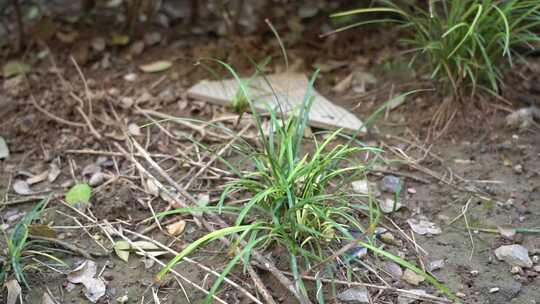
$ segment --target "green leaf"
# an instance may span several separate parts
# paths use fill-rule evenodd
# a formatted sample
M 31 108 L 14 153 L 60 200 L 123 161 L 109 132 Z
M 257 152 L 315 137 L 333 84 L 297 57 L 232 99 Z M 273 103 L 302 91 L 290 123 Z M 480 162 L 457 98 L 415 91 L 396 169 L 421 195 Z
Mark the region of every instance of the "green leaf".
M 151 63 L 139 66 L 139 67 L 143 72 L 150 73 L 162 72 L 168 69 L 172 66 L 172 61 L 161 60 L 160 61 L 156 61 Z
M 3 67 L 3 74 L 4 78 L 7 78 L 21 74 L 29 72 L 31 70 L 31 66 L 30 65 L 26 63 L 21 61 L 14 60 L 6 63 Z
M 113 33 L 111 36 L 111 44 L 114 45 L 122 45 L 120 46 L 126 45 L 130 42 L 130 38 L 129 36 L 116 33 Z
M 65 195 L 65 199 L 68 204 L 73 205 L 80 203 L 89 203 L 91 195 L 92 190 L 90 186 L 88 184 L 84 183 L 85 184 L 77 184 L 70 189 Z

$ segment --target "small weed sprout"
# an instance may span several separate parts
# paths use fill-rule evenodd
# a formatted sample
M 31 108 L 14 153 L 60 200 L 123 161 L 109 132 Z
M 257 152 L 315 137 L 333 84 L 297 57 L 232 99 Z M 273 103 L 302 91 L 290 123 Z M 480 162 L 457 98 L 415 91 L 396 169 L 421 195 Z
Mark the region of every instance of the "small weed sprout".
M 502 64 L 504 58 L 512 66 L 514 59 L 520 56 L 513 50 L 518 46 L 528 46 L 540 40 L 540 36 L 533 31 L 540 27 L 540 3 L 535 0 L 514 0 L 506 1 L 484 0 L 471 0 L 429 1 L 425 6 L 412 4 L 400 5 L 398 1 L 378 0 L 381 6 L 354 10 L 338 13 L 331 16 L 335 18 L 359 14 L 382 13 L 390 17 L 382 19 L 364 21 L 336 30 L 338 31 L 373 23 L 395 23 L 407 33 L 401 42 L 414 54 L 411 64 L 420 57 L 426 59 L 433 78 L 444 93 L 453 92 L 454 96 L 462 100 L 465 89 L 474 94 L 480 85 L 495 94 L 498 93 L 503 82 L 502 76 L 503 68 L 507 66 Z

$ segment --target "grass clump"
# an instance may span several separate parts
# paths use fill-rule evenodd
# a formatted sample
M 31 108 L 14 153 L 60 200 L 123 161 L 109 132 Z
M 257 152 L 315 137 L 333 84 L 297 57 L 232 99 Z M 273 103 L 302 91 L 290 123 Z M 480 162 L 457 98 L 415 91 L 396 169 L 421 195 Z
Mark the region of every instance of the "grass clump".
M 214 283 L 206 299 L 208 304 L 226 275 L 242 260 L 245 272 L 251 260 L 250 255 L 253 249 L 264 251 L 278 247 L 286 249 L 289 268 L 293 276 L 296 290 L 304 296 L 316 298 L 320 304 L 325 302 L 322 292 L 322 279 L 337 277 L 334 252 L 360 235 L 365 236 L 364 241 L 357 244 L 381 256 L 392 260 L 422 275 L 444 293 L 451 295 L 449 291 L 422 270 L 376 246 L 373 233 L 380 217 L 378 205 L 368 197 L 366 206 L 351 205 L 351 195 L 346 192 L 347 187 L 355 176 L 368 174 L 372 162 L 355 162 L 354 157 L 361 153 L 380 153 L 380 149 L 358 145 L 351 139 L 341 144 L 337 139 L 344 136 L 341 129 L 329 134 L 320 142 L 315 136 L 311 137 L 314 148 L 310 153 L 303 153 L 304 135 L 313 101 L 312 90 L 317 72 L 312 77 L 301 106 L 285 117 L 279 107 L 267 109 L 268 124 L 264 124 L 249 95 L 246 82 L 241 80 L 234 70 L 224 62 L 219 61 L 236 79 L 239 84 L 239 94 L 245 96 L 259 134 L 259 141 L 255 145 L 239 139 L 240 143 L 234 147 L 238 154 L 251 165 L 250 171 L 244 172 L 227 161 L 222 159 L 238 177 L 227 185 L 217 206 L 183 208 L 175 211 L 182 212 L 202 211 L 209 212 L 223 211 L 234 215 L 236 219 L 232 225 L 212 232 L 191 243 L 162 269 L 155 278 L 159 280 L 186 256 L 205 244 L 223 237 L 231 237 L 231 245 L 229 249 L 231 260 Z M 309 270 L 314 272 L 317 279 L 315 292 L 310 294 L 304 284 L 302 274 Z M 225 199 L 239 193 L 247 194 L 249 199 L 243 205 L 232 207 L 225 204 Z M 346 271 L 350 271 L 348 253 L 338 257 L 346 267 Z M 362 217 L 367 218 L 363 225 L 359 222 Z M 169 211 L 158 216 L 173 214 Z
M 30 289 L 25 273 L 28 269 L 40 270 L 40 264 L 35 261 L 36 257 L 40 256 L 56 262 L 59 264 L 66 266 L 64 262 L 54 256 L 48 247 L 41 245 L 45 242 L 36 240 L 29 240 L 29 230 L 32 223 L 40 214 L 47 199 L 44 199 L 39 203 L 20 220 L 9 235 L 3 230 L 5 241 L 7 245 L 5 251 L 1 252 L 2 256 L 2 260 L 0 264 L 0 285 L 3 286 L 3 282 L 8 280 L 12 275 L 21 284 Z
M 533 31 L 540 26 L 540 3 L 535 0 L 511 0 L 507 1 L 485 0 L 472 0 L 428 1 L 426 5 L 412 4 L 409 0 L 405 6 L 397 1 L 379 0 L 380 6 L 347 11 L 331 15 L 335 18 L 361 14 L 383 13 L 387 17 L 361 22 L 339 29 L 338 31 L 373 23 L 394 23 L 407 32 L 401 42 L 415 54 L 411 63 L 420 57 L 428 64 L 432 77 L 445 93 L 453 92 L 454 97 L 461 98 L 465 90 L 475 93 L 476 88 L 480 85 L 495 93 L 499 92 L 502 82 L 503 63 L 504 58 L 511 65 L 518 54 L 514 51 L 516 47 L 528 46 L 532 43 L 540 40 L 540 36 Z

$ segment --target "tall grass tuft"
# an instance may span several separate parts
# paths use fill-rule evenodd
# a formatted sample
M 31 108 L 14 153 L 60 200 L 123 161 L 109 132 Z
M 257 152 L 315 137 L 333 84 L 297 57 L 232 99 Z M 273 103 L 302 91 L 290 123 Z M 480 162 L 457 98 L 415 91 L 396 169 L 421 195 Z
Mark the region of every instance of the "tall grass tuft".
M 424 1 L 404 1 L 407 5 L 399 4 L 401 1 L 379 0 L 380 6 L 354 10 L 338 13 L 331 16 L 335 18 L 360 14 L 383 13 L 387 18 L 360 22 L 338 30 L 338 31 L 373 23 L 395 23 L 401 29 L 405 30 L 406 34 L 402 41 L 414 54 L 412 63 L 420 57 L 428 63 L 432 77 L 445 93 L 453 92 L 455 97 L 461 98 L 465 90 L 475 93 L 477 87 L 481 85 L 494 93 L 498 93 L 501 87 L 504 68 L 511 66 L 519 54 L 514 51 L 516 47 L 526 47 L 540 40 L 539 35 L 533 31 L 540 28 L 540 2 L 536 0 L 459 0 L 440 1 L 430 0 L 424 5 L 412 4 Z M 508 64 L 503 64 L 504 58 Z
M 188 246 L 167 264 L 155 277 L 158 281 L 180 261 L 203 245 L 223 237 L 230 237 L 232 245 L 229 249 L 231 259 L 211 288 L 205 302 L 210 302 L 226 275 L 242 260 L 244 272 L 251 260 L 249 255 L 253 249 L 264 251 L 277 247 L 284 248 L 287 253 L 289 268 L 293 276 L 297 291 L 307 297 L 312 295 L 320 303 L 325 303 L 321 288 L 323 278 L 336 277 L 333 250 L 358 238 L 358 233 L 366 237 L 365 241 L 358 244 L 417 272 L 443 292 L 451 296 L 450 292 L 428 275 L 409 263 L 377 247 L 373 241 L 373 233 L 380 217 L 376 202 L 369 198 L 367 206 L 353 206 L 350 202 L 351 195 L 346 192 L 347 186 L 356 175 L 364 176 L 370 169 L 372 162 L 354 161 L 354 157 L 360 153 L 380 153 L 379 149 L 367 146 L 356 145 L 352 138 L 341 144 L 337 139 L 343 136 L 341 129 L 330 133 L 320 142 L 314 135 L 311 139 L 315 147 L 308 154 L 303 151 L 305 131 L 313 101 L 312 91 L 317 72 L 312 77 L 300 107 L 285 117 L 279 108 L 267 108 L 268 123 L 266 128 L 248 92 L 248 83 L 241 80 L 232 67 L 222 61 L 217 61 L 231 73 L 239 84 L 238 94 L 243 95 L 253 115 L 260 141 L 255 145 L 243 140 L 234 148 L 252 167 L 247 173 L 221 158 L 238 178 L 226 185 L 217 206 L 184 208 L 157 215 L 161 216 L 192 211 L 221 212 L 233 213 L 237 219 L 232 225 L 205 235 Z M 317 271 L 316 291 L 309 294 L 301 274 L 308 269 Z M 236 193 L 248 194 L 249 200 L 242 205 L 233 207 L 226 205 L 226 199 Z M 360 223 L 361 211 L 367 219 L 366 227 Z M 344 256 L 345 266 L 350 266 Z

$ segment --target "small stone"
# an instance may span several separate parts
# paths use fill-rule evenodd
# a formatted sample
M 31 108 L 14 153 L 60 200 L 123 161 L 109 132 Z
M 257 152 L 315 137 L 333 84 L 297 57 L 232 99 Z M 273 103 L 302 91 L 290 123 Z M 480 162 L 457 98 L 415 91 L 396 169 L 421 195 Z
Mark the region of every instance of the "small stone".
M 158 32 L 152 32 L 144 35 L 144 41 L 147 46 L 152 46 L 158 43 L 162 40 L 162 37 L 160 33 Z
M 369 184 L 367 180 L 356 180 L 358 181 L 353 181 L 351 184 L 354 192 L 358 193 L 359 194 L 368 194 L 369 192 Z
M 361 286 L 357 286 L 346 290 L 342 292 L 337 295 L 338 300 L 349 303 L 360 303 L 358 304 L 366 303 L 370 303 L 369 295 L 368 291 L 365 287 Z
M 536 267 L 535 265 L 533 269 L 535 269 L 533 270 L 540 273 L 540 266 L 538 265 Z
M 439 259 L 441 260 L 435 260 L 430 262 L 428 266 L 429 271 L 434 271 L 442 268 L 445 266 L 445 262 L 444 259 Z
M 123 295 L 125 296 L 118 297 L 116 300 L 116 302 L 121 304 L 126 303 L 130 300 L 129 299 L 127 295 Z
M 131 107 L 132 107 L 135 102 L 133 98 L 129 97 L 124 97 L 120 99 L 120 104 L 119 104 L 123 109 L 127 109 Z
M 538 264 L 540 261 L 540 256 L 536 255 L 535 254 L 532 258 L 532 262 L 535 264 Z
M 139 55 L 143 53 L 145 47 L 145 43 L 142 41 L 138 41 L 134 43 L 133 43 L 130 48 L 130 53 L 133 55 Z
M 523 271 L 522 270 L 519 266 L 512 266 L 511 271 L 509 271 L 513 274 L 519 274 Z
M 522 174 L 523 172 L 523 166 L 520 164 L 518 164 L 513 167 L 513 171 L 517 174 Z
M 501 289 L 497 287 L 494 287 L 489 289 L 489 293 L 495 293 L 499 291 Z
M 410 194 L 416 194 L 417 192 L 415 188 L 407 188 L 407 192 Z
M 398 280 L 403 276 L 403 271 L 399 265 L 393 262 L 385 262 L 384 265 L 384 269 L 393 279 Z
M 123 76 L 124 80 L 130 82 L 134 82 L 138 77 L 136 73 L 129 73 Z
M 95 37 L 92 41 L 91 45 L 92 45 L 93 50 L 99 53 L 100 52 L 104 51 L 106 47 L 106 40 L 102 37 Z
M 130 123 L 128 126 L 128 133 L 133 136 L 141 136 L 142 134 L 140 127 L 136 124 L 134 123 Z
M 381 191 L 386 192 L 392 193 L 393 194 L 399 192 L 401 189 L 401 183 L 400 178 L 392 175 L 387 175 L 383 177 L 380 187 L 381 187 Z
M 176 101 L 176 95 L 173 90 L 172 88 L 167 88 L 159 93 L 158 98 L 163 102 L 169 104 L 167 103 L 172 103 Z
M 90 178 L 88 184 L 93 187 L 101 185 L 104 182 L 105 178 L 105 174 L 104 174 L 101 172 L 95 172 Z
M 466 294 L 462 292 L 456 292 L 456 296 L 459 298 L 465 298 L 466 296 Z
M 413 284 L 411 285 L 417 286 L 426 279 L 424 277 L 417 274 L 411 270 L 410 269 L 406 269 L 403 274 L 402 279 L 408 283 Z
M 516 234 L 516 230 L 512 228 L 504 227 L 501 226 L 497 227 L 498 231 L 502 237 L 508 240 L 513 240 Z
M 399 210 L 402 206 L 402 205 L 399 201 L 397 202 L 392 198 L 383 198 L 382 201 L 379 202 L 379 206 L 382 212 L 387 214 Z
M 512 266 L 518 266 L 526 268 L 532 267 L 532 262 L 529 257 L 527 248 L 520 245 L 515 244 L 511 245 L 502 246 L 496 249 L 495 252 L 496 257 L 500 260 L 504 260 L 504 261 Z
M 479 271 L 477 270 L 471 270 L 470 273 L 472 276 L 477 276 L 479 273 Z
M 408 290 L 408 293 L 399 294 L 397 302 L 399 304 L 409 304 L 415 302 L 415 301 L 420 299 L 420 296 L 426 296 L 427 294 L 424 290 L 416 289 L 415 289 Z

